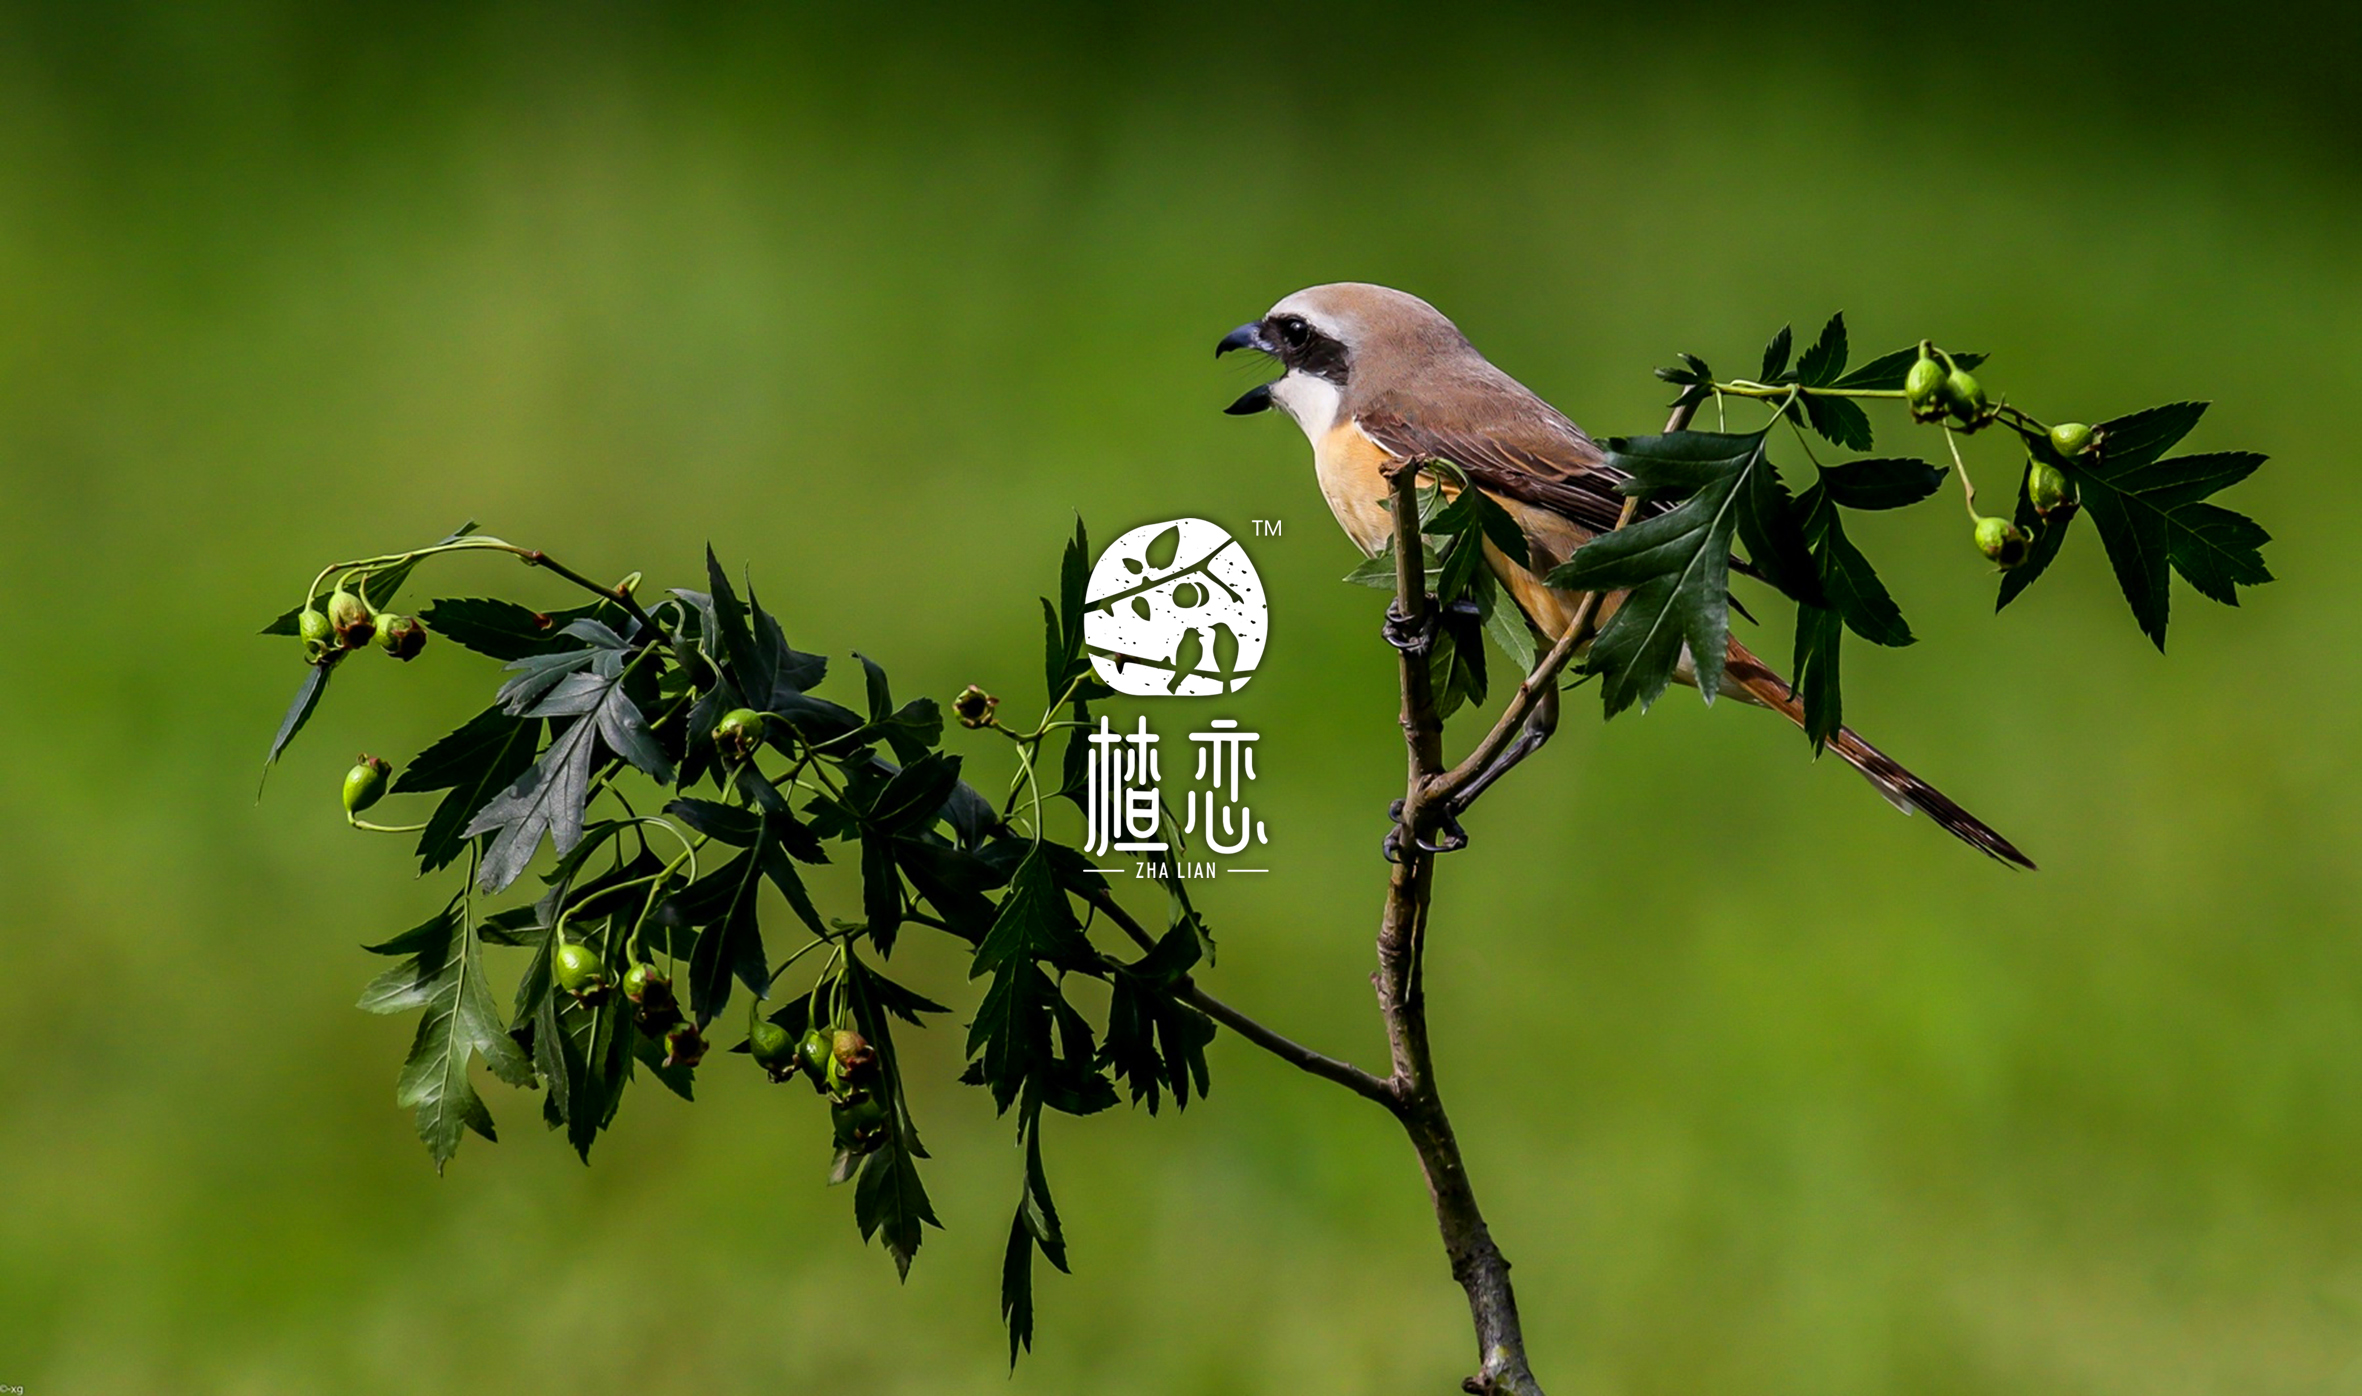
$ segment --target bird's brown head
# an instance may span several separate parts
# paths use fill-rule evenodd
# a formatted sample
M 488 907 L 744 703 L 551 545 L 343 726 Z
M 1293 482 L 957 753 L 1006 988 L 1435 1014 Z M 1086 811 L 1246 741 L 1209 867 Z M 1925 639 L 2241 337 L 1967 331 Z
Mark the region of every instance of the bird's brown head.
M 1287 370 L 1279 380 L 1250 390 L 1225 410 L 1237 416 L 1279 406 L 1315 439 L 1359 400 L 1433 368 L 1440 361 L 1474 353 L 1456 327 L 1430 304 L 1412 295 L 1375 284 L 1344 282 L 1311 287 L 1282 299 L 1263 317 L 1230 331 L 1215 348 L 1218 357 L 1235 349 L 1254 349 L 1275 359 Z

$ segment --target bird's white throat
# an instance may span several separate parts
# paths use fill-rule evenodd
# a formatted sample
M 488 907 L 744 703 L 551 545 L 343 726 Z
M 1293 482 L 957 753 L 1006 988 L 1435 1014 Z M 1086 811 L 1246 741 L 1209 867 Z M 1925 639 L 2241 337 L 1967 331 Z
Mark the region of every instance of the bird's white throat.
M 1270 388 L 1271 399 L 1293 419 L 1316 446 L 1334 425 L 1341 399 L 1339 388 L 1325 379 L 1291 369 Z

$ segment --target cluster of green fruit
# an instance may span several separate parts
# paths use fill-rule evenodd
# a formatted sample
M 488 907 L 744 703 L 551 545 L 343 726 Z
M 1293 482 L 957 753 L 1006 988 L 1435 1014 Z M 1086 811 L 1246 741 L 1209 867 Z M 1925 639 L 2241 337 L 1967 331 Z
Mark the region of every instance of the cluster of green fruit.
M 885 1142 L 889 1119 L 887 1107 L 875 1092 L 881 1071 L 877 1051 L 859 1032 L 847 1027 L 829 1031 L 814 1026 L 798 1037 L 775 1022 L 759 1018 L 750 1029 L 747 1050 L 775 1083 L 784 1083 L 800 1074 L 809 1080 L 815 1091 L 829 1096 L 836 1145 L 854 1155 L 867 1155 Z
M 1903 393 L 1914 420 L 1923 423 L 1952 418 L 1961 431 L 1974 433 L 1995 420 L 2000 414 L 1974 376 L 1940 348 L 1922 340 L 1919 356 L 1906 375 Z M 2044 518 L 2074 500 L 2073 485 L 2059 463 L 2074 461 L 2101 446 L 2099 434 L 2087 423 L 2060 423 L 2030 438 L 2026 494 L 2036 514 Z M 2008 518 L 1974 515 L 1974 539 L 1979 551 L 2005 571 L 2024 561 L 2032 542 L 2024 530 Z
M 619 985 L 626 1000 L 634 1006 L 634 1021 L 641 1032 L 651 1039 L 662 1039 L 666 1050 L 664 1067 L 695 1067 L 706 1055 L 707 1042 L 697 1025 L 682 1015 L 668 975 L 654 963 L 636 962 L 627 967 Z M 552 981 L 579 1004 L 592 1007 L 603 1003 L 616 987 L 609 980 L 604 962 L 595 950 L 579 942 L 563 941 L 551 956 Z
M 340 586 L 329 598 L 325 610 L 309 605 L 298 616 L 298 628 L 307 660 L 313 664 L 331 663 L 345 653 L 366 647 L 373 639 L 381 649 L 398 660 L 409 661 L 424 649 L 428 631 L 418 618 L 386 611 L 372 611 L 363 599 Z

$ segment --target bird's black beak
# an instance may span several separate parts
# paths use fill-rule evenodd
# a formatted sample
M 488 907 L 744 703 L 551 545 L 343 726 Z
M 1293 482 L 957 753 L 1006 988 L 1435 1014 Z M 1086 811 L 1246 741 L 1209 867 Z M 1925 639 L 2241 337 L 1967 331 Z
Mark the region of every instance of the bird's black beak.
M 1251 348 L 1267 354 L 1274 354 L 1274 348 L 1265 333 L 1262 323 L 1258 321 L 1242 325 L 1225 335 L 1217 345 L 1215 352 L 1217 358 L 1229 352 L 1240 349 Z
M 1270 385 L 1266 384 L 1252 388 L 1223 410 L 1229 415 L 1249 415 L 1267 410 L 1272 404 Z

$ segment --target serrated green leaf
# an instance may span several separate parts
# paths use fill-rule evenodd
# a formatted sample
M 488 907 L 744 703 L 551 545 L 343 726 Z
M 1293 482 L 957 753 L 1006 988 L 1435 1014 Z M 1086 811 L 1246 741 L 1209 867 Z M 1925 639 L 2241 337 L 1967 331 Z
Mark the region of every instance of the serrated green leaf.
M 655 917 L 669 926 L 699 928 L 689 970 L 689 1005 L 699 1024 L 711 1022 L 728 1003 L 733 975 L 760 998 L 768 993 L 769 971 L 759 924 L 757 891 L 763 879 L 764 861 L 760 847 L 743 853 L 660 904 Z
M 333 665 L 332 661 L 308 665 L 305 676 L 287 710 L 268 750 L 264 768 L 265 776 L 284 750 L 311 717 L 323 695 Z
M 1766 346 L 1758 381 L 1768 384 L 1777 381 L 1787 367 L 1790 356 L 1792 343 L 1791 327 L 1784 324 Z
M 527 1085 L 535 1078 L 530 1064 L 504 1030 L 485 981 L 474 930 L 448 911 L 441 961 L 427 987 L 423 1014 L 397 1086 L 397 1104 L 415 1110 L 419 1134 L 439 1170 L 456 1151 L 462 1130 L 472 1128 L 493 1139 L 492 1121 L 467 1076 L 470 1059 L 479 1053 L 496 1076 L 512 1085 Z M 414 982 L 424 972 L 427 947 L 422 945 L 413 969 Z
M 1797 574 L 1796 520 L 1764 451 L 1765 434 L 1681 433 L 1611 441 L 1609 463 L 1632 476 L 1626 492 L 1647 496 L 1687 494 L 1678 507 L 1588 542 L 1545 580 L 1565 590 L 1630 591 L 1593 646 L 1584 671 L 1603 675 L 1603 702 L 1610 717 L 1636 701 L 1646 708 L 1670 685 L 1687 647 L 1700 691 L 1711 701 L 1718 691 L 1727 650 L 1729 547 L 1743 524 L 1763 545 L 1764 559 L 1775 559 L 1782 579 L 1819 600 L 1817 580 Z
M 1804 604 L 1798 608 L 1793 654 L 1794 687 L 1803 700 L 1806 718 L 1804 730 L 1817 755 L 1843 725 L 1840 677 L 1840 654 L 1843 623 L 1836 610 Z
M 505 662 L 573 647 L 563 628 L 578 619 L 621 616 L 621 607 L 600 603 L 545 613 L 502 599 L 472 598 L 435 599 L 419 616 L 432 632 L 465 648 Z
M 1819 469 L 1818 483 L 1834 504 L 1857 510 L 1884 510 L 1908 506 L 1928 497 L 1944 482 L 1945 470 L 1924 460 L 1904 458 L 1859 459 Z
M 2247 477 L 2264 459 L 2250 453 L 2229 453 L 2162 460 L 2161 456 L 2189 432 L 2205 411 L 2205 403 L 2177 403 L 2100 424 L 2101 452 L 2071 471 L 2083 512 L 2090 513 L 2118 580 L 2141 628 L 2162 651 L 2167 627 L 2169 567 L 2209 598 L 2236 605 L 2236 587 L 2272 580 L 2259 551 L 2270 535 L 2246 517 L 2204 502 L 2203 497 Z
M 1874 435 L 1869 418 L 1858 404 L 1850 399 L 1807 394 L 1801 400 L 1809 425 L 1817 433 L 1838 446 L 1851 450 L 1869 450 L 1874 445 Z
M 1807 386 L 1827 386 L 1843 373 L 1848 355 L 1847 334 L 1841 311 L 1828 321 L 1815 344 L 1802 355 L 1797 364 L 1797 380 Z

